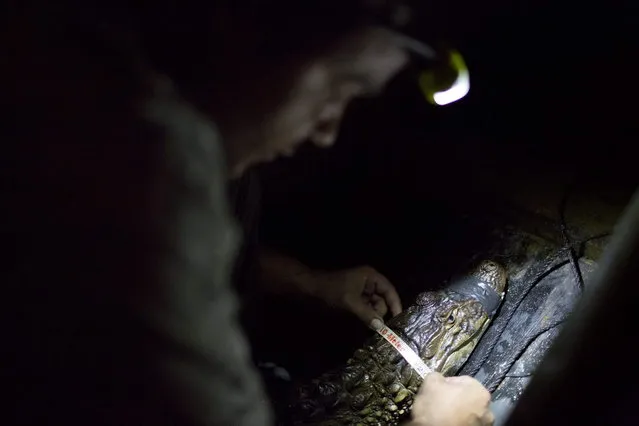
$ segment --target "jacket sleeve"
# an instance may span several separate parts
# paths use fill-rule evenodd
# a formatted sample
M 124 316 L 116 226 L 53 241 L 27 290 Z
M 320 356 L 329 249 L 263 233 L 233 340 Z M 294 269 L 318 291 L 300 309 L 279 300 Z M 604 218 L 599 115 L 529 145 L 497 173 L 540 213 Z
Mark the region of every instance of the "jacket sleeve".
M 169 180 L 159 201 L 158 229 L 165 230 L 160 289 L 153 298 L 143 297 L 142 309 L 150 323 L 172 343 L 170 350 L 160 353 L 158 368 L 165 374 L 184 412 L 196 414 L 197 424 L 265 425 L 270 423 L 268 405 L 258 376 L 250 361 L 249 347 L 239 326 L 237 301 L 230 285 L 233 261 L 239 248 L 240 229 L 232 219 L 226 200 L 226 183 L 224 167 L 220 160 L 223 154 L 215 128 L 186 104 L 172 97 L 169 82 L 159 81 L 161 88 L 143 107 L 144 114 L 165 136 L 165 172 Z
M 14 52 L 2 84 L 5 106 L 10 106 L 11 116 L 3 138 L 11 141 L 2 158 L 5 205 L 1 225 L 4 241 L 11 246 L 11 258 L 2 281 L 9 304 L 2 314 L 12 330 L 4 335 L 4 346 L 12 349 L 6 366 L 11 372 L 5 384 L 12 389 L 14 416 L 21 424 L 166 425 L 271 425 L 270 409 L 237 317 L 238 303 L 230 285 L 231 266 L 241 236 L 225 202 L 225 174 L 220 141 L 214 126 L 179 98 L 168 80 L 141 72 L 119 54 L 97 47 L 83 34 L 37 37 L 25 26 L 16 26 Z

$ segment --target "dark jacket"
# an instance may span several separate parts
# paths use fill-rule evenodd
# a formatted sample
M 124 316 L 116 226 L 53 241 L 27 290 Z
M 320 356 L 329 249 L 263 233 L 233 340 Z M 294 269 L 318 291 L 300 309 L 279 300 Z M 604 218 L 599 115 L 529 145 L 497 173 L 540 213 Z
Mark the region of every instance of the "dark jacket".
M 270 410 L 237 318 L 238 304 L 230 283 L 232 265 L 241 236 L 225 200 L 226 179 L 220 141 L 214 125 L 182 99 L 169 79 L 146 67 L 143 61 L 91 32 L 31 28 L 23 22 L 15 24 L 2 44 L 8 46 L 10 59 L 2 83 L 4 110 L 10 112 L 1 140 L 9 143 L 1 159 L 5 200 L 1 225 L 3 240 L 11 253 L 6 266 L 4 324 L 10 327 L 3 340 L 3 351 L 8 355 L 5 387 L 11 390 L 13 412 L 9 416 L 16 424 L 165 425 L 270 425 Z

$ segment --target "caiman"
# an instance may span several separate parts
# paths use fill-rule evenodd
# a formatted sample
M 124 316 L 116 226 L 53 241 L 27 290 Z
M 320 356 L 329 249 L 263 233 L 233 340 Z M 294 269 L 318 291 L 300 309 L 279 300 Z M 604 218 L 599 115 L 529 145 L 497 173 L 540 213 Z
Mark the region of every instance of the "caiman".
M 289 424 L 301 425 L 341 426 L 346 425 L 397 425 L 409 416 L 414 396 L 423 380 L 393 346 L 380 336 L 375 335 L 349 359 L 343 368 L 327 373 L 309 383 L 297 388 L 289 412 L 291 416 Z M 500 305 L 505 293 L 507 274 L 503 267 L 492 261 L 482 261 L 467 275 L 455 280 L 443 290 L 421 293 L 414 304 L 386 324 L 414 350 L 431 370 L 440 372 L 446 376 L 453 375 L 463 366 L 480 339 Z

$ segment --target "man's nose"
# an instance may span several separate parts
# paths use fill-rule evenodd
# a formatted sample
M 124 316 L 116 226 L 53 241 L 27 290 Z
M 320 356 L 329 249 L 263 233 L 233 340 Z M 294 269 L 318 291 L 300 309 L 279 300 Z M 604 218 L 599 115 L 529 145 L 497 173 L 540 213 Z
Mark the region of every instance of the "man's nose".
M 344 111 L 344 105 L 332 105 L 327 107 L 320 117 L 310 137 L 311 141 L 316 145 L 320 147 L 328 147 L 332 146 L 337 138 L 339 131 Z
M 312 134 L 310 138 L 313 143 L 319 147 L 326 148 L 330 147 L 334 144 L 338 134 L 339 130 L 339 120 L 331 120 L 329 121 L 325 121 L 318 123 Z

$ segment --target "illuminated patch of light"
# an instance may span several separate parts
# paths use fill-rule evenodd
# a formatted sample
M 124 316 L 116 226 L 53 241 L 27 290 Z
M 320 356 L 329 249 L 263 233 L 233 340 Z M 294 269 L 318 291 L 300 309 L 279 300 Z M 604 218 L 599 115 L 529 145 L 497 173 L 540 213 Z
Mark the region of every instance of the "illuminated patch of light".
M 433 95 L 433 99 L 436 104 L 442 106 L 458 101 L 467 95 L 470 89 L 470 81 L 468 69 L 461 69 L 455 82 L 451 88 L 445 91 L 438 92 Z

